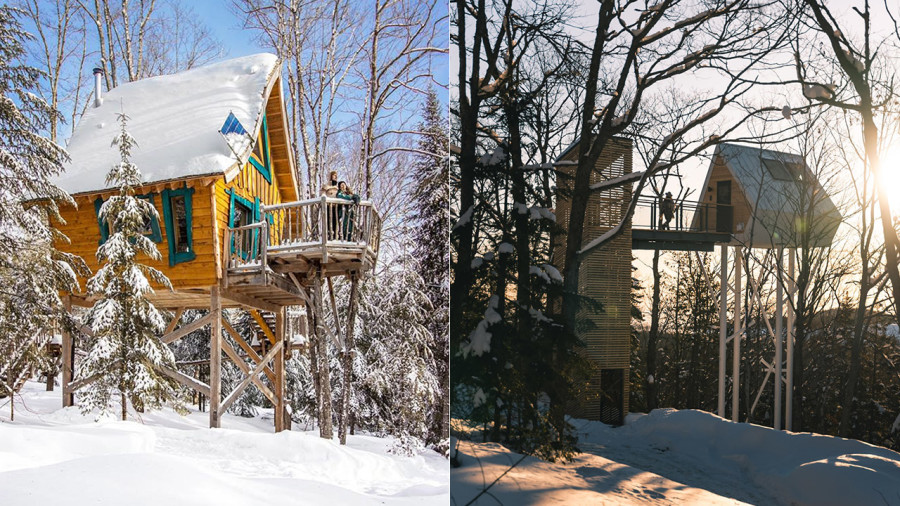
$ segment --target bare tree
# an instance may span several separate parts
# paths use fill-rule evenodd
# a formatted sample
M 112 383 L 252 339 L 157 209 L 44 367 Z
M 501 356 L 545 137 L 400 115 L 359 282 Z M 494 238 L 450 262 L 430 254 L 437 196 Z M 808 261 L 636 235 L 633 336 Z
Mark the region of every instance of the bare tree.
M 45 82 L 38 89 L 42 97 L 56 113 L 50 120 L 50 139 L 58 143 L 58 127 L 65 119 L 59 112 L 62 108 L 62 103 L 74 89 L 75 103 L 73 110 L 77 109 L 77 100 L 80 80 L 78 73 L 83 65 L 77 65 L 74 77 L 70 64 L 77 59 L 80 52 L 83 62 L 86 49 L 85 33 L 83 21 L 80 17 L 79 9 L 75 0 L 22 0 L 22 6 L 33 24 L 35 31 L 35 38 L 30 52 L 40 60 L 40 67 L 46 74 Z
M 375 159 L 391 151 L 410 148 L 399 145 L 382 146 L 388 136 L 395 136 L 418 132 L 388 129 L 376 133 L 376 125 L 385 120 L 384 116 L 393 116 L 403 113 L 409 103 L 409 92 L 425 95 L 426 89 L 422 86 L 432 81 L 430 59 L 433 55 L 448 53 L 440 39 L 442 20 L 433 21 L 438 0 L 424 1 L 396 0 L 375 0 L 373 24 L 365 44 L 364 54 L 367 65 L 359 73 L 359 80 L 366 90 L 366 102 L 360 119 L 362 134 L 362 187 L 366 197 L 371 197 L 373 184 L 373 163 Z
M 189 69 L 211 62 L 224 56 L 225 50 L 221 42 L 214 37 L 210 29 L 192 8 L 176 1 L 165 0 L 147 25 L 143 61 L 142 77 L 169 74 Z
M 900 319 L 900 268 L 897 263 L 900 252 L 900 239 L 894 226 L 888 190 L 881 162 L 884 141 L 879 129 L 879 116 L 888 114 L 896 97 L 891 66 L 880 59 L 878 51 L 886 42 L 886 38 L 873 39 L 872 14 L 868 0 L 861 9 L 852 7 L 861 25 L 862 42 L 858 43 L 847 35 L 853 22 L 849 21 L 838 22 L 825 2 L 814 0 L 802 0 L 806 10 L 806 19 L 813 32 L 809 39 L 823 40 L 828 46 L 817 54 L 801 56 L 799 40 L 795 52 L 797 75 L 807 99 L 859 115 L 863 147 L 860 156 L 872 178 L 872 185 L 876 188 L 885 262 L 884 272 L 890 282 L 894 317 Z M 851 414 L 861 365 L 867 294 L 875 286 L 869 264 L 871 257 L 871 230 L 862 237 L 860 246 L 861 276 L 860 290 L 854 328 L 854 338 L 851 345 L 851 362 L 843 392 L 843 406 L 839 430 L 841 436 L 848 435 Z M 895 13 L 885 4 L 886 13 L 894 23 L 895 34 L 900 42 Z M 867 212 L 863 222 L 875 224 L 874 212 Z M 869 203 L 867 196 L 857 191 L 861 205 Z M 802 47 L 815 47 L 804 43 Z

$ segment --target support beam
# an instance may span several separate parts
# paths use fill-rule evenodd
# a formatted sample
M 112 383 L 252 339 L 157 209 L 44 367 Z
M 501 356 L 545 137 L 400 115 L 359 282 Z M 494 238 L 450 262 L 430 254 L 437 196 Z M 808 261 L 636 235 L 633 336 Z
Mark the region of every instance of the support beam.
M 258 364 L 251 370 L 250 375 L 246 376 L 241 382 L 227 397 L 221 404 L 219 409 L 223 414 L 234 403 L 246 387 L 247 387 L 254 377 L 261 373 L 266 364 L 271 361 L 282 347 L 282 343 L 277 343 L 263 358 L 262 363 Z
M 285 398 L 285 363 L 291 350 L 286 349 L 284 323 L 285 325 L 284 308 L 281 308 L 276 314 L 276 323 L 275 325 L 276 341 L 280 347 L 275 359 L 274 367 L 276 379 L 274 383 L 275 392 L 273 404 L 275 408 L 275 432 L 281 432 L 287 428 L 286 417 L 287 416 Z
M 220 408 L 221 391 L 221 327 L 220 323 L 221 307 L 221 300 L 219 296 L 219 290 L 218 286 L 211 286 L 210 309 L 211 324 L 210 339 L 210 383 L 209 410 L 210 428 L 216 428 L 220 427 L 220 415 L 228 407 Z
M 221 344 L 222 349 L 225 353 L 238 367 L 244 374 L 249 376 L 251 369 L 247 364 L 227 342 L 223 340 Z M 259 390 L 266 396 L 273 405 L 276 404 L 277 399 L 275 394 L 256 376 L 251 376 L 251 382 L 256 385 Z M 258 364 L 254 364 L 255 368 Z
M 99 372 L 92 375 L 70 383 L 64 385 L 64 390 L 68 389 L 67 390 L 72 396 L 78 390 L 100 379 L 106 372 Z M 109 366 L 112 367 L 119 361 L 117 361 Z
M 170 368 L 162 366 L 157 369 L 167 376 L 177 381 L 181 384 L 198 392 L 210 398 L 210 386 L 192 377 Z
M 725 419 L 725 399 L 726 391 L 725 387 L 726 375 L 727 347 L 726 349 L 727 337 L 727 305 L 728 283 L 727 271 L 728 269 L 728 245 L 721 245 L 720 282 L 719 320 L 720 324 L 719 359 L 718 390 L 718 415 Z
M 267 302 L 257 297 L 239 293 L 229 290 L 220 289 L 220 297 L 241 305 L 247 308 L 253 308 L 271 312 L 277 312 L 280 306 Z
M 778 246 L 776 253 L 776 271 L 777 275 L 776 284 L 776 304 L 775 327 L 775 347 L 774 370 L 775 377 L 774 386 L 774 430 L 780 430 L 782 426 L 782 376 L 783 320 L 783 271 L 782 266 L 784 246 Z
M 180 321 L 186 308 L 180 306 L 176 311 L 175 315 L 167 327 L 164 334 L 165 335 L 172 333 L 175 329 Z
M 209 314 L 191 323 L 161 337 L 162 342 L 166 344 L 170 344 L 201 328 L 214 322 L 215 318 L 215 314 L 211 309 Z M 213 296 L 211 299 L 219 300 L 218 297 Z M 218 307 L 221 311 L 221 306 Z
M 742 273 L 743 269 L 742 260 L 743 260 L 740 246 L 735 246 L 735 300 L 734 321 L 733 365 L 732 374 L 733 378 L 731 419 L 734 423 L 739 421 L 739 403 L 740 381 L 740 349 L 743 320 L 742 291 Z
M 67 329 L 65 324 L 61 325 L 62 331 L 62 388 L 63 398 L 62 403 L 63 407 L 74 406 L 74 394 L 69 385 L 72 381 L 74 376 L 74 346 L 73 337 Z M 64 308 L 67 315 L 71 315 L 71 296 L 65 296 L 63 300 Z
M 789 431 L 792 430 L 793 391 L 793 353 L 795 316 L 794 309 L 796 288 L 794 279 L 795 267 L 795 257 L 793 249 L 788 249 L 788 295 L 789 301 L 787 310 L 788 314 L 787 331 L 787 358 L 786 385 L 785 390 L 786 394 L 785 401 L 785 429 Z
M 334 321 L 335 323 L 333 332 L 339 345 L 338 347 L 339 351 L 346 349 L 346 345 L 345 340 L 341 332 L 341 323 L 340 321 L 336 303 L 335 292 L 333 285 L 332 279 L 330 277 L 326 278 L 329 291 L 330 301 L 332 309 Z
M 256 364 L 260 363 L 262 359 L 260 356 L 230 324 L 224 317 L 221 320 L 222 325 L 225 330 L 237 343 L 241 348 L 251 359 Z M 267 366 L 264 371 L 268 379 L 274 384 L 275 382 L 275 375 L 272 369 Z

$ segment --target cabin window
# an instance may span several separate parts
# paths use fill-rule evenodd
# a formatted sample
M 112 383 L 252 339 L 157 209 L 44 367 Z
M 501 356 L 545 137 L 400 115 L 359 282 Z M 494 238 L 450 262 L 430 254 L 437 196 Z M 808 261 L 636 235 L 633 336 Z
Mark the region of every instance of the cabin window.
M 175 190 L 164 190 L 162 195 L 169 254 L 169 265 L 173 266 L 179 263 L 190 261 L 196 257 L 192 242 L 192 195 L 194 191 L 191 187 Z
M 141 233 L 156 243 L 160 243 L 162 240 L 158 219 L 154 217 L 146 216 Z M 103 244 L 107 241 L 110 234 L 110 227 L 108 222 L 104 222 L 100 220 L 100 209 L 104 200 L 98 197 L 94 202 L 95 206 L 95 211 L 97 218 L 101 236 L 99 244 Z M 147 200 L 155 207 L 155 193 L 136 195 L 137 198 L 141 198 Z
M 229 227 L 234 228 L 245 226 L 261 221 L 260 212 L 260 202 L 257 197 L 253 202 L 240 196 L 233 189 L 229 189 L 230 194 Z M 251 251 L 255 251 L 259 232 L 258 230 L 254 230 L 252 234 L 243 234 L 246 244 L 241 245 L 240 250 L 242 254 L 246 254 Z M 234 253 L 237 247 L 233 237 L 230 247 L 231 252 Z
M 271 164 L 267 123 L 266 117 L 264 115 L 259 136 L 249 159 L 249 161 L 266 180 L 271 185 Z

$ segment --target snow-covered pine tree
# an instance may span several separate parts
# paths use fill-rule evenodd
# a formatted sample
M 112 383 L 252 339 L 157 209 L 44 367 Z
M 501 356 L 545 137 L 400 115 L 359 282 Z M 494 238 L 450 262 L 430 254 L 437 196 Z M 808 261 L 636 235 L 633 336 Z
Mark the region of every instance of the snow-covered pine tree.
M 414 253 L 418 261 L 418 270 L 426 285 L 426 292 L 433 308 L 428 317 L 427 327 L 433 338 L 433 374 L 440 379 L 440 403 L 434 411 L 428 439 L 430 444 L 449 439 L 449 269 L 450 265 L 449 238 L 450 220 L 449 205 L 449 134 L 436 93 L 429 91 L 424 109 L 424 121 L 420 128 L 423 134 L 418 146 L 419 154 L 414 165 L 413 177 L 415 181 L 414 208 L 418 217 L 414 234 L 416 245 Z
M 429 436 L 435 408 L 438 404 L 440 383 L 431 365 L 434 359 L 432 347 L 433 339 L 426 325 L 431 311 L 425 282 L 419 274 L 416 259 L 408 253 L 401 253 L 386 265 L 378 276 L 360 285 L 358 354 L 354 364 L 354 373 L 359 379 L 358 397 L 351 411 L 357 413 L 358 425 L 369 430 L 389 433 L 397 438 L 398 444 L 394 451 L 407 454 L 415 451 Z
M 150 280 L 170 288 L 171 284 L 161 271 L 137 262 L 137 255 L 143 254 L 156 261 L 162 258 L 155 244 L 141 233 L 147 219 L 158 219 L 158 213 L 149 201 L 135 197 L 135 188 L 141 184 L 140 171 L 129 159 L 136 140 L 127 132 L 127 116 L 123 113 L 117 116 L 122 129 L 111 143 L 119 149 L 121 161 L 112 167 L 106 181 L 119 187 L 119 194 L 111 197 L 100 207 L 99 217 L 110 224 L 110 237 L 96 252 L 102 266 L 87 283 L 89 294 L 99 297 L 88 315 L 94 335 L 90 341 L 90 349 L 82 369 L 83 377 L 100 376 L 86 390 L 82 406 L 85 411 L 97 408 L 104 412 L 109 409 L 113 394 L 119 393 L 122 419 L 127 417 L 127 399 L 137 408 L 159 408 L 163 402 L 174 401 L 177 410 L 182 408 L 177 395 L 177 383 L 161 372 L 161 368 L 175 368 L 174 355 L 158 336 L 165 330 L 165 319 L 146 297 L 152 290 Z
M 0 358 L 0 395 L 11 392 L 23 375 L 35 366 L 40 367 L 45 343 L 51 335 L 54 325 L 68 317 L 59 294 L 77 287 L 76 271 L 85 267 L 79 258 L 56 251 L 53 247 L 53 240 L 64 241 L 64 237 L 50 225 L 52 219 L 59 219 L 58 208 L 59 203 L 71 203 L 71 197 L 50 182 L 51 177 L 60 173 L 66 154 L 62 148 L 40 133 L 47 131 L 51 120 L 58 113 L 32 92 L 37 88 L 41 72 L 23 62 L 25 56 L 24 43 L 32 37 L 23 30 L 18 18 L 23 12 L 6 5 L 0 5 L 0 189 L 0 278 Z

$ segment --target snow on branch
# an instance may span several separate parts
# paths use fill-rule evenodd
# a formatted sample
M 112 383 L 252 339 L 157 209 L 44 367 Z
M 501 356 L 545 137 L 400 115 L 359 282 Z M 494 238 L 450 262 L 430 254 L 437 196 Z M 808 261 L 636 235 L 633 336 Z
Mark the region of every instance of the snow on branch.
M 590 186 L 591 191 L 600 191 L 607 190 L 618 187 L 636 180 L 640 179 L 645 172 L 633 172 L 628 174 L 596 183 Z

